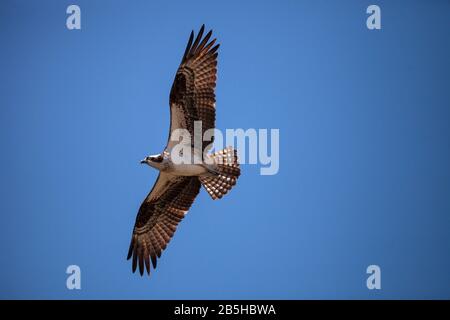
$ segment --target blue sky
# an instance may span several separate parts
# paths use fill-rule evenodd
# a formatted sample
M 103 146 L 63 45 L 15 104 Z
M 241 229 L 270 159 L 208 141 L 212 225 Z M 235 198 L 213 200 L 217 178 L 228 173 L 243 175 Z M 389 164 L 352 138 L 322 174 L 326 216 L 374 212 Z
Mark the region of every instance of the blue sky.
M 450 71 L 450 3 L 446 1 L 377 1 L 382 13 L 382 30 L 371 31 L 366 28 L 366 9 L 373 1 L 172 1 L 168 2 L 130 1 L 54 1 L 3 1 L 0 7 L 0 146 L 1 195 L 0 208 L 0 298 L 110 298 L 141 299 L 284 298 L 288 299 L 343 298 L 450 298 L 450 109 L 449 77 Z M 125 260 L 137 209 L 156 179 L 157 172 L 138 163 L 143 156 L 161 152 L 167 140 L 169 120 L 168 94 L 191 29 L 198 29 L 204 22 L 221 42 L 217 90 L 217 128 L 279 128 L 280 132 L 280 173 L 261 177 L 258 165 L 244 165 L 237 187 L 221 201 L 212 201 L 203 189 L 149 278 L 132 274 L 130 262 Z M 66 7 L 72 3 L 81 6 L 82 30 L 66 29 Z M 80 265 L 82 290 L 66 290 L 66 267 L 72 264 Z M 381 267 L 382 290 L 366 289 L 366 268 L 373 263 Z

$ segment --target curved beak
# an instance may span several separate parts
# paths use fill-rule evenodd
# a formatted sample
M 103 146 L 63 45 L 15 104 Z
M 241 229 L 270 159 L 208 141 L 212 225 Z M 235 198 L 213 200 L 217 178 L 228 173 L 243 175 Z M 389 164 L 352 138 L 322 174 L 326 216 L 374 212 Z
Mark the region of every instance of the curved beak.
M 147 163 L 147 159 L 144 159 L 139 162 L 142 164 L 146 164 Z

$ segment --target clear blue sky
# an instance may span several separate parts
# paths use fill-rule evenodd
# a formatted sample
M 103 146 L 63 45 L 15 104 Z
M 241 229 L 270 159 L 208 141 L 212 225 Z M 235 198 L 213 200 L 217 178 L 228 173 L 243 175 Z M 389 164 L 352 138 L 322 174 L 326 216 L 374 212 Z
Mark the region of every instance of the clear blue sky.
M 54 1 L 2 1 L 0 8 L 0 175 L 0 298 L 331 298 L 450 298 L 450 3 L 446 1 L 135 1 Z M 260 176 L 258 166 L 245 166 L 237 187 L 221 201 L 212 201 L 203 189 L 150 278 L 131 273 L 130 262 L 125 260 L 137 209 L 156 179 L 157 172 L 137 163 L 145 155 L 161 152 L 167 139 L 169 120 L 168 97 L 170 87 L 191 29 L 198 29 L 202 23 L 213 29 L 221 44 L 217 93 L 217 128 L 280 128 L 280 172 L 275 176 Z M 382 9 L 382 30 L 370 31 L 366 28 L 366 6 L 376 2 Z M 66 7 L 74 2 L 82 9 L 82 31 L 66 30 Z M 366 287 L 366 268 L 375 263 L 382 269 L 382 290 L 370 292 Z M 66 267 L 72 263 L 81 266 L 82 290 L 66 290 Z

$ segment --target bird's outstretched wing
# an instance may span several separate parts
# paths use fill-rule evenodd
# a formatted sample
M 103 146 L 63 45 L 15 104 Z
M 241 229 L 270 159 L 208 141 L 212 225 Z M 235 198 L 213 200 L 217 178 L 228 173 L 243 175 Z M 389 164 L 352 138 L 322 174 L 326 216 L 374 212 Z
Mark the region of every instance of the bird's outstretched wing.
M 136 220 L 127 259 L 132 258 L 132 269 L 135 273 L 138 264 L 141 276 L 144 271 L 144 263 L 148 274 L 150 274 L 150 258 L 154 269 L 156 268 L 157 260 L 171 239 L 179 223 L 187 212 L 199 192 L 200 187 L 200 183 L 197 177 L 185 177 L 169 175 L 161 173 L 152 189 L 140 207 Z
M 189 131 L 191 138 L 191 144 L 194 148 L 194 121 L 202 121 L 201 137 L 197 146 L 201 146 L 201 152 L 203 153 L 206 147 L 212 144 L 213 140 L 213 135 L 210 141 L 203 142 L 202 136 L 206 130 L 215 128 L 215 94 L 217 67 L 217 60 L 219 44 L 214 45 L 216 38 L 209 42 L 212 34 L 212 29 L 203 38 L 204 28 L 204 24 L 201 28 L 194 41 L 194 33 L 192 31 L 180 65 L 178 69 L 171 89 L 170 96 L 171 126 L 170 124 L 169 140 L 166 149 L 170 149 L 179 141 L 172 141 L 171 136 L 175 129 L 185 129 Z

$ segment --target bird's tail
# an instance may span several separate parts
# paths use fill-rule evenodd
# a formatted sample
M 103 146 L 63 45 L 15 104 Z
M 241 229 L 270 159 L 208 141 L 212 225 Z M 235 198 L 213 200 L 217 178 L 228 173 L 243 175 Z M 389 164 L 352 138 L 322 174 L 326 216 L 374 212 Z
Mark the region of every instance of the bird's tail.
M 199 179 L 206 190 L 213 200 L 219 199 L 229 191 L 235 185 L 240 174 L 240 169 L 236 150 L 231 147 L 230 146 L 209 156 L 214 160 L 214 164 L 207 165 L 208 171 L 211 173 L 208 175 L 200 176 Z

